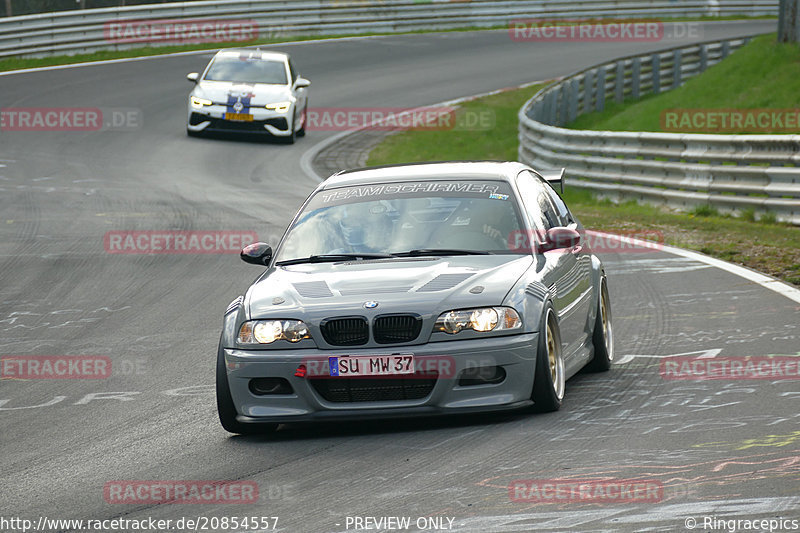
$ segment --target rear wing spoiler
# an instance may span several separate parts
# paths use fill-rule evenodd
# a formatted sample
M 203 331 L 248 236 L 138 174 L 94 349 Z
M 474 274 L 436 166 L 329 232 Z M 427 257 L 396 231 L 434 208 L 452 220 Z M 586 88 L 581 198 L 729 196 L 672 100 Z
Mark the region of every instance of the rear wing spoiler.
M 565 167 L 560 169 L 538 170 L 539 174 L 548 182 L 552 185 L 554 189 L 559 190 L 562 195 L 564 190 L 565 171 Z

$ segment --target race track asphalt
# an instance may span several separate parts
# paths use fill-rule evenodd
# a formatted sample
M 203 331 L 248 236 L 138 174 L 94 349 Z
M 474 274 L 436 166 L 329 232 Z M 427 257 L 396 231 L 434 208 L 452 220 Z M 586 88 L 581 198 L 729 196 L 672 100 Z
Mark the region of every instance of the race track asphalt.
M 406 516 L 416 532 L 418 517 L 439 517 L 455 531 L 682 531 L 693 517 L 699 531 L 705 517 L 800 519 L 800 394 L 797 379 L 691 381 L 666 379 L 660 372 L 662 357 L 683 354 L 723 357 L 800 355 L 800 303 L 700 261 L 663 252 L 605 254 L 614 313 L 618 363 L 608 374 L 580 374 L 567 384 L 565 407 L 557 413 L 538 415 L 524 413 L 445 419 L 283 427 L 275 437 L 231 437 L 217 423 L 213 392 L 215 352 L 223 311 L 260 272 L 232 255 L 108 254 L 103 247 L 107 231 L 172 230 L 254 231 L 273 245 L 317 179 L 302 172 L 300 156 L 334 132 L 312 131 L 292 146 L 268 142 L 189 138 L 185 135 L 186 73 L 203 69 L 211 52 L 0 76 L 0 108 L 75 107 L 133 110 L 140 121 L 119 132 L 0 132 L 0 355 L 93 355 L 110 357 L 116 371 L 105 380 L 0 380 L 0 517 L 83 519 L 278 516 L 277 530 L 291 532 L 354 531 L 354 517 Z M 512 42 L 504 31 L 392 36 L 274 46 L 291 52 L 302 75 L 312 80 L 311 105 L 317 108 L 404 107 L 424 105 L 567 74 L 603 60 L 681 43 L 556 43 Z M 114 480 L 247 480 L 259 484 L 256 504 L 109 504 L 103 486 Z M 512 501 L 507 487 L 516 479 L 650 480 L 662 489 L 657 498 L 611 503 L 553 499 L 537 502 Z M 769 31 L 775 21 L 701 23 L 702 40 Z

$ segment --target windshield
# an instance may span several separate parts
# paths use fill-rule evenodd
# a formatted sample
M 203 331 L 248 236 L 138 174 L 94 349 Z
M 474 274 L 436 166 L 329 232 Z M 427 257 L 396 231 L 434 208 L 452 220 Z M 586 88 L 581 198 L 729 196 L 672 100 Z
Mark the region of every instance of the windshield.
M 211 81 L 224 81 L 241 83 L 288 84 L 285 63 L 281 61 L 265 60 L 258 58 L 252 58 L 248 56 L 238 57 L 217 57 L 210 66 L 204 78 Z
M 293 259 L 328 254 L 392 254 L 424 249 L 475 250 L 497 253 L 521 253 L 510 248 L 511 237 L 523 228 L 510 187 L 505 182 L 485 181 L 424 181 L 398 184 L 380 184 L 321 190 L 309 201 L 288 234 L 276 256 L 278 262 Z

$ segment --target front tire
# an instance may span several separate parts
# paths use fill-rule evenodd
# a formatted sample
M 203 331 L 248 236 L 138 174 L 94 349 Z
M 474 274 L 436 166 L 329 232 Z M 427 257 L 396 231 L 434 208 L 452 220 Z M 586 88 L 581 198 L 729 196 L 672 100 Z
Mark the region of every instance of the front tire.
M 613 363 L 614 351 L 611 308 L 608 293 L 606 278 L 602 276 L 601 280 L 597 314 L 593 334 L 593 346 L 594 354 L 593 358 L 586 367 L 587 371 L 597 372 L 608 371 Z
M 239 423 L 236 419 L 237 412 L 231 396 L 224 356 L 224 351 L 220 341 L 218 352 L 216 371 L 216 397 L 218 414 L 220 422 L 224 429 L 231 433 L 247 435 L 256 434 L 261 434 L 274 432 L 277 428 L 278 424 L 260 424 L 256 425 Z
M 295 143 L 298 136 L 297 130 L 295 130 L 296 122 L 299 118 L 293 115 L 292 122 L 289 126 L 289 131 L 290 131 L 289 135 L 282 138 L 282 139 L 285 144 L 292 145 Z
M 283 141 L 285 144 L 292 145 L 295 143 L 297 137 L 297 133 L 294 129 L 294 127 L 292 124 L 292 129 L 290 135 L 283 137 Z
M 534 384 L 531 398 L 534 402 L 534 410 L 538 412 L 551 412 L 559 410 L 562 404 L 565 388 L 565 374 L 560 335 L 555 312 L 551 303 L 547 302 L 543 310 L 537 352 Z
M 306 133 L 307 113 L 307 105 L 303 110 L 301 117 L 302 122 L 302 126 L 301 128 L 297 130 L 297 137 L 304 137 Z

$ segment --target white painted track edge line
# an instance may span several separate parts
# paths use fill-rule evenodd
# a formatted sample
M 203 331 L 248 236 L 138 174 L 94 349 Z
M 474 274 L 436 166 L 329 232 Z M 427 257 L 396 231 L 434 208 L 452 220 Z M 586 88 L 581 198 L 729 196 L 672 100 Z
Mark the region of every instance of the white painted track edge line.
M 784 282 L 760 272 L 697 252 L 667 245 L 659 245 L 658 249 L 664 252 L 701 262 L 715 268 L 723 270 L 752 282 L 788 298 L 800 304 L 800 290 Z M 653 243 L 644 240 L 602 232 L 593 232 L 598 235 L 608 238 L 625 239 L 626 242 L 647 247 L 652 247 Z

